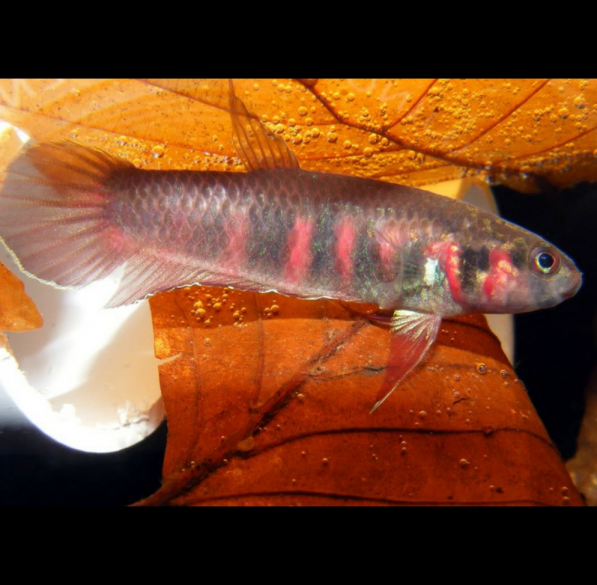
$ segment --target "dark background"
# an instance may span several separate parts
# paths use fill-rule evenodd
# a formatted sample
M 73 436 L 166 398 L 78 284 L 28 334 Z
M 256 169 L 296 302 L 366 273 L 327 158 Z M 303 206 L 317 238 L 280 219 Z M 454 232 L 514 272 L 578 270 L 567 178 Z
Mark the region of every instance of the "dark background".
M 596 365 L 594 326 L 597 302 L 597 185 L 580 185 L 571 190 L 534 195 L 522 195 L 502 187 L 494 188 L 501 216 L 540 234 L 574 258 L 584 275 L 584 285 L 575 298 L 553 309 L 515 316 L 516 343 L 515 367 L 551 437 L 565 459 L 573 456 L 584 406 L 583 394 L 591 371 Z M 164 422 L 155 433 L 142 443 L 117 453 L 107 454 L 92 454 L 76 451 L 55 442 L 36 429 L 21 415 L 16 415 L 14 424 L 0 429 L 0 505 L 127 505 L 152 493 L 160 486 L 161 470 L 168 428 Z

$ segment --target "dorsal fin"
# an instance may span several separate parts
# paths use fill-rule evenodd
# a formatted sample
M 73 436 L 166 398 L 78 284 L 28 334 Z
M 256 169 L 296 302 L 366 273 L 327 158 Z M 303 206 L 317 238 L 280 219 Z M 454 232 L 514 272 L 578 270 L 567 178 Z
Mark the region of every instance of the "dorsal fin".
M 236 96 L 232 79 L 229 83 L 230 91 L 229 104 L 233 130 L 233 143 L 239 155 L 249 170 L 253 171 L 263 169 L 288 168 L 299 168 L 299 164 L 295 154 L 287 145 L 282 137 L 276 135 L 263 125 L 255 115 L 249 112 L 242 100 Z

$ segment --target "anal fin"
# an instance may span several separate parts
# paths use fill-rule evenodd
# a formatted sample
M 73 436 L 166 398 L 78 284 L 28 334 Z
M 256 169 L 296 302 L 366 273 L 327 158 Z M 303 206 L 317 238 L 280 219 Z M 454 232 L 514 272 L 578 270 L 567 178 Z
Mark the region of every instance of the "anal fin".
M 436 339 L 441 321 L 441 315 L 421 313 L 408 310 L 396 310 L 390 322 L 390 351 L 384 379 L 375 404 L 372 409 L 371 413 L 378 409 L 392 393 L 403 379 L 418 365 Z

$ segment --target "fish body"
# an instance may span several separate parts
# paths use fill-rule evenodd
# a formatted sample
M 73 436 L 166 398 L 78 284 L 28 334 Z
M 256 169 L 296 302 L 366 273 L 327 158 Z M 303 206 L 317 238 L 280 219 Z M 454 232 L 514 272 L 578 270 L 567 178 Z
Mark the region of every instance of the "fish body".
M 576 290 L 580 277 L 572 261 L 538 236 L 469 205 L 417 189 L 367 179 L 289 168 L 257 170 L 245 173 L 140 170 L 105 153 L 71 143 L 34 145 L 9 168 L 0 199 L 0 235 L 28 273 L 59 286 L 85 285 L 126 263 L 125 276 L 111 306 L 129 303 L 164 290 L 195 283 L 235 287 L 255 291 L 273 291 L 303 298 L 329 298 L 376 304 L 386 310 L 404 309 L 451 316 L 475 312 L 522 312 L 556 304 Z M 554 274 L 548 274 L 536 264 L 540 255 L 553 259 Z
M 145 171 L 99 150 L 68 142 L 33 145 L 7 167 L 0 192 L 0 237 L 27 273 L 60 287 L 85 285 L 107 275 L 124 264 L 124 276 L 109 306 L 128 304 L 164 290 L 194 284 L 227 286 L 256 292 L 273 291 L 306 299 L 327 298 L 376 304 L 383 310 L 393 311 L 391 322 L 393 357 L 388 365 L 389 377 L 373 409 L 377 408 L 420 361 L 437 336 L 442 317 L 478 312 L 515 313 L 553 306 L 576 293 L 582 278 L 571 259 L 540 237 L 475 207 L 421 190 L 368 179 L 301 170 L 293 154 L 280 138 L 269 133 L 234 95 L 231 87 L 231 111 L 235 144 L 250 172 L 242 173 L 174 171 Z

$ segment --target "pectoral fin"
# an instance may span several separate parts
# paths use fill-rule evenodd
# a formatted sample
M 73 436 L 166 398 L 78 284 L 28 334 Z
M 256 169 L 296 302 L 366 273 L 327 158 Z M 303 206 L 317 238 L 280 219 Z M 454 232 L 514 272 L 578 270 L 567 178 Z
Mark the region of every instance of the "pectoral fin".
M 385 377 L 376 402 L 371 411 L 374 412 L 391 394 L 402 380 L 418 365 L 436 339 L 441 321 L 441 315 L 420 313 L 407 310 L 396 310 L 390 322 L 390 350 Z

